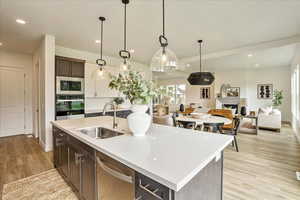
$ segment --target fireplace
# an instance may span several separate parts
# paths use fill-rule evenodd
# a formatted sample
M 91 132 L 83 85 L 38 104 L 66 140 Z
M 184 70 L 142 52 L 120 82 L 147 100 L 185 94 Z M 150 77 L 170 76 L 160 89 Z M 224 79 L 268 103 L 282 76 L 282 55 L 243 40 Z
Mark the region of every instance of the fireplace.
M 231 109 L 235 109 L 236 110 L 235 114 L 238 114 L 239 112 L 239 104 L 223 104 L 222 107 L 224 108 Z

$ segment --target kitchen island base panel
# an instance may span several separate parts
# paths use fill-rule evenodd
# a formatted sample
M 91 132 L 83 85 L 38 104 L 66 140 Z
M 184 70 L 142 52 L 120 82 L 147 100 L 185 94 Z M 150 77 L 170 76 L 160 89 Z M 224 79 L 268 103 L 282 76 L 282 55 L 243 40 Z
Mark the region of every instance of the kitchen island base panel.
M 214 159 L 204 168 L 188 183 L 180 190 L 178 192 L 174 192 L 174 196 L 173 200 L 222 200 L 223 198 L 223 190 L 222 192 L 223 186 L 223 152 L 221 158 L 217 161 Z
M 135 187 L 136 199 L 143 200 L 223 200 L 223 194 L 222 190 L 223 186 L 223 153 L 219 160 L 214 159 L 204 168 L 187 184 L 183 188 L 177 192 L 170 189 L 165 186 L 160 184 L 149 178 L 143 175 L 136 172 L 135 181 Z

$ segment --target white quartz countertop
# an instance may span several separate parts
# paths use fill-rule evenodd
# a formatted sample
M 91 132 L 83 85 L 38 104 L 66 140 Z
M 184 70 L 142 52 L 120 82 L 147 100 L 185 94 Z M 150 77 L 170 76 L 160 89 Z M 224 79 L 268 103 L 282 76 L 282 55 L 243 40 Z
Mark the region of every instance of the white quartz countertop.
M 101 152 L 106 154 L 131 168 L 176 191 L 178 191 L 205 167 L 208 163 L 214 159 L 218 159 L 224 148 L 230 144 L 233 139 L 232 136 L 223 135 L 172 127 L 153 124 L 145 137 L 133 137 L 129 132 L 126 119 L 117 118 L 118 125 L 118 131 L 124 132 L 124 135 L 106 139 L 94 139 L 81 133 L 75 129 L 101 126 L 107 128 L 112 128 L 112 117 L 106 116 L 98 117 L 66 120 L 51 122 L 57 127 L 65 131 L 71 135 Z

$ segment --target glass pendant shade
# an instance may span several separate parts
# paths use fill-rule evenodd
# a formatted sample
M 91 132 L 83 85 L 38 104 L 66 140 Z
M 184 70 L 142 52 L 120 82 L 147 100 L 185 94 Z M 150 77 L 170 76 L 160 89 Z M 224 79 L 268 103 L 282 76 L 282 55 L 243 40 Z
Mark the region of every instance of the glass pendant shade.
M 178 60 L 175 53 L 171 50 L 165 47 L 166 48 L 161 48 L 156 52 L 152 58 L 150 68 L 151 66 L 151 70 L 155 72 L 166 72 L 176 70 L 179 68 L 178 64 Z
M 99 69 L 98 72 L 98 76 L 103 77 L 104 73 L 103 69 Z
M 131 63 L 127 60 L 125 60 L 121 62 L 120 67 L 120 71 L 121 71 L 125 72 L 130 70 L 131 68 Z

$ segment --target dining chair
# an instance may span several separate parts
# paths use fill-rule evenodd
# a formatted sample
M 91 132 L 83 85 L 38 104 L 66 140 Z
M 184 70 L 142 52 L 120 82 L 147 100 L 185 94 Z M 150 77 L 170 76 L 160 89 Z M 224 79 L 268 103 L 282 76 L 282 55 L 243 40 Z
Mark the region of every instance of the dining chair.
M 239 152 L 239 150 L 236 136 L 237 136 L 239 130 L 240 124 L 240 118 L 235 118 L 233 119 L 233 123 L 234 127 L 231 130 L 223 129 L 222 134 L 225 134 L 234 136 L 233 146 L 235 146 L 237 152 Z
M 196 127 L 196 122 L 190 121 L 183 121 L 177 120 L 177 123 L 179 127 L 189 129 L 195 129 Z
M 218 133 L 216 132 L 222 133 L 222 128 L 224 125 L 224 123 L 211 123 L 205 122 L 204 124 L 203 122 L 204 131 L 210 131 L 211 129 L 211 132 Z

